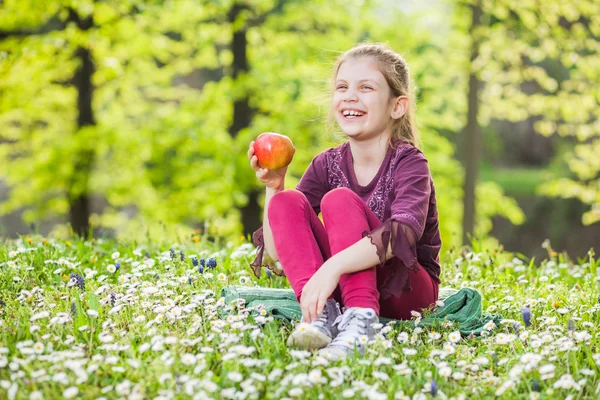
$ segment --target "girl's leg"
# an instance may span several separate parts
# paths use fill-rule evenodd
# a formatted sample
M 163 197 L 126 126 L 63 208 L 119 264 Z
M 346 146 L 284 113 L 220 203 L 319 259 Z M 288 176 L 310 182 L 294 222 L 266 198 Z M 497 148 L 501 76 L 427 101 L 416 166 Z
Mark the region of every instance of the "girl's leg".
M 418 272 L 410 272 L 411 285 L 412 291 L 401 296 L 397 297 L 391 296 L 380 303 L 381 308 L 380 315 L 383 317 L 397 319 L 411 319 L 411 310 L 420 311 L 427 308 L 438 300 L 438 285 L 421 266 Z
M 332 255 L 335 254 L 360 240 L 364 231 L 370 231 L 380 226 L 382 223 L 359 196 L 349 189 L 345 188 L 338 188 L 327 193 L 323 198 L 321 204 L 321 209 Z M 379 316 L 379 292 L 377 288 L 376 266 L 364 270 L 344 275 L 339 279 L 343 305 L 347 307 L 359 307 L 372 308 Z
M 297 190 L 285 190 L 274 195 L 269 203 L 268 211 L 270 226 L 273 234 L 275 247 L 282 267 L 295 293 L 297 300 L 300 301 L 303 287 L 323 263 L 331 254 L 327 234 L 321 222 L 303 193 Z

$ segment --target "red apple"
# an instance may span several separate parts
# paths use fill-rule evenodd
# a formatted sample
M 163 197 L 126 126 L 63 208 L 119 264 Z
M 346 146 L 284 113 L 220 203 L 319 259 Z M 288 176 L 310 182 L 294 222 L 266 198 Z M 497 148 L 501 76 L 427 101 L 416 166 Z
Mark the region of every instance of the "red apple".
M 254 152 L 258 159 L 258 162 L 261 167 L 271 170 L 279 169 L 285 167 L 291 163 L 295 150 L 292 141 L 287 136 L 272 132 L 265 132 L 258 136 L 254 143 Z

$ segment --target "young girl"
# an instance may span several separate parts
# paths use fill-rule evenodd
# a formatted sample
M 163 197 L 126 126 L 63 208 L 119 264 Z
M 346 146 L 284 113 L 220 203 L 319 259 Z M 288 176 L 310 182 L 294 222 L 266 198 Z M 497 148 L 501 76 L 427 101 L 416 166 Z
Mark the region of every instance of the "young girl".
M 441 244 L 434 187 L 426 158 L 418 148 L 419 137 L 414 120 L 414 101 L 410 92 L 411 83 L 406 61 L 385 44 L 359 44 L 341 55 L 335 64 L 333 79 L 333 99 L 330 113 L 349 140 L 340 146 L 323 151 L 314 158 L 295 190 L 284 190 L 285 168 L 271 171 L 261 168 L 250 144 L 248 156 L 257 176 L 266 186 L 264 224 L 252 237 L 258 249 L 257 259 L 251 264 L 258 277 L 262 263 L 263 250 L 266 249 L 271 259 L 279 261 L 301 305 L 304 323 L 299 324 L 287 343 L 306 349 L 318 349 L 331 359 L 340 359 L 356 350 L 364 355 L 365 346 L 375 335 L 379 316 L 410 320 L 412 312 L 428 307 L 437 301 L 440 270 L 439 255 Z M 317 218 L 321 211 L 323 223 Z M 338 304 L 344 305 L 343 315 Z

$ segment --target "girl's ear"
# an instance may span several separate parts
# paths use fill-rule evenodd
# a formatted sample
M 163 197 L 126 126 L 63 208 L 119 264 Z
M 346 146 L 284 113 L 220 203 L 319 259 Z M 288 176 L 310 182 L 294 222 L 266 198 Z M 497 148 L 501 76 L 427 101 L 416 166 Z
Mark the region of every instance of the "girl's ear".
M 391 116 L 394 119 L 398 119 L 400 118 L 407 112 L 409 104 L 409 100 L 407 96 L 400 96 L 394 99 L 394 104 L 392 109 Z

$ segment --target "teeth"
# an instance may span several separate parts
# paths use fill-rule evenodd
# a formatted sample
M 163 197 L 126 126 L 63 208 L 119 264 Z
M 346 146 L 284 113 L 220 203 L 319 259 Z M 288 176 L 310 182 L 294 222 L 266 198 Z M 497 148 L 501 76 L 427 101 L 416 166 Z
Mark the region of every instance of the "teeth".
M 351 110 L 344 110 L 343 113 L 343 115 L 348 116 L 350 115 L 355 116 L 360 116 L 364 114 L 362 113 L 357 111 Z

